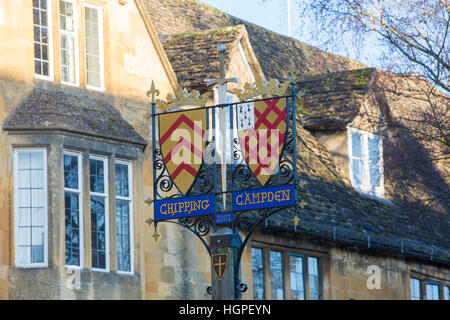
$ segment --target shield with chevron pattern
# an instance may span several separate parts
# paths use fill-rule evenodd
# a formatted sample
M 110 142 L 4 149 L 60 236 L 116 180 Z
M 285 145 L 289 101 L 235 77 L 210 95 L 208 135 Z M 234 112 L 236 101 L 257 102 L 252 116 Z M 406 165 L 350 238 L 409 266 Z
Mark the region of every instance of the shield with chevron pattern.
M 184 194 L 188 192 L 194 181 L 201 166 L 206 143 L 203 138 L 206 128 L 206 109 L 197 109 L 195 110 L 178 112 L 165 114 L 159 117 L 159 129 L 161 150 L 165 165 L 171 178 L 180 191 Z
M 271 176 L 275 173 L 283 147 L 287 128 L 287 106 L 286 99 L 275 98 L 277 99 L 262 100 L 254 102 L 254 128 L 239 131 L 239 141 L 244 154 L 245 159 L 250 169 L 261 184 L 265 185 Z

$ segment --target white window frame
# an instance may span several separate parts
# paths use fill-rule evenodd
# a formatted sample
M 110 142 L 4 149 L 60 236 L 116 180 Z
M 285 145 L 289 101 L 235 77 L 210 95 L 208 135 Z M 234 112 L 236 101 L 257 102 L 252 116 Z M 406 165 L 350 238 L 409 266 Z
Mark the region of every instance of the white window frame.
M 73 33 L 74 41 L 74 49 L 75 67 L 74 65 L 75 71 L 75 83 L 68 82 L 62 81 L 62 64 L 60 65 L 61 77 L 61 83 L 66 85 L 78 87 L 80 82 L 79 77 L 79 28 L 78 13 L 78 9 L 77 2 L 73 0 L 58 0 L 58 18 L 60 18 L 60 7 L 61 1 L 67 2 L 72 4 L 73 8 L 73 13 L 74 29 Z M 61 35 L 64 34 L 68 35 L 72 35 L 72 31 L 71 33 L 61 29 L 61 25 L 59 25 L 60 41 L 61 39 Z M 60 57 L 62 57 L 61 52 L 61 46 L 60 49 Z M 60 59 L 60 63 L 62 63 L 62 59 Z
M 421 280 L 417 278 L 411 277 L 410 278 L 410 300 L 422 300 L 422 295 Z M 416 287 L 417 284 L 418 294 L 418 298 L 420 299 L 413 299 L 413 297 L 417 297 L 415 294 L 414 290 Z
M 109 177 L 108 164 L 108 159 L 109 158 L 95 155 L 90 155 L 88 160 L 96 160 L 103 161 L 104 169 L 104 193 L 93 192 L 89 189 L 89 204 L 92 196 L 102 197 L 105 198 L 105 259 L 105 269 L 97 268 L 92 267 L 92 260 L 91 263 L 91 270 L 99 272 L 110 272 L 110 246 L 109 241 L 110 243 L 109 226 L 109 194 L 108 181 Z M 90 220 L 90 227 L 89 231 L 92 232 L 92 223 Z M 91 260 L 92 258 L 92 242 L 91 244 Z M 90 176 L 90 168 L 89 170 L 89 178 Z M 90 207 L 90 214 L 92 212 Z
M 382 137 L 372 133 L 365 131 L 356 129 L 349 126 L 347 128 L 349 168 L 349 175 L 352 186 L 358 191 L 366 195 L 373 196 L 378 198 L 385 199 L 384 176 L 383 142 Z M 374 195 L 371 191 L 372 188 L 370 180 L 369 151 L 368 138 L 374 139 L 376 135 L 379 139 L 378 148 L 378 153 L 380 157 L 378 162 L 380 170 L 380 186 L 375 187 Z M 361 137 L 361 141 L 362 161 L 363 165 L 362 172 L 362 180 L 360 185 L 356 183 L 353 176 L 353 162 L 352 137 L 352 133 L 358 133 Z
M 47 148 L 31 148 L 14 148 L 13 154 L 14 156 L 14 237 L 15 259 L 15 266 L 21 268 L 44 268 L 48 267 L 48 240 L 49 236 L 48 231 L 48 173 Z M 19 226 L 18 224 L 19 220 L 19 196 L 18 187 L 19 183 L 18 174 L 18 158 L 19 152 L 42 152 L 44 165 L 43 166 L 43 173 L 44 179 L 43 183 L 45 199 L 44 200 L 44 213 L 45 217 L 44 230 L 45 234 L 44 239 L 44 262 L 40 263 L 26 263 L 24 264 L 17 261 L 18 256 Z
M 48 33 L 48 55 L 49 61 L 48 59 L 49 69 L 49 76 L 39 75 L 41 74 L 36 74 L 34 70 L 33 74 L 34 72 L 34 78 L 37 79 L 43 80 L 52 81 L 54 80 L 53 49 L 53 32 L 52 23 L 53 25 L 52 16 L 52 5 L 51 0 L 45 0 L 47 4 L 47 21 L 48 27 L 47 25 Z M 34 44 L 35 42 L 33 37 L 33 69 L 35 68 L 34 65 L 35 61 L 34 52 Z M 35 26 L 33 21 L 33 28 Z M 33 5 L 31 9 L 34 9 Z M 34 38 L 34 34 L 33 32 L 33 36 Z M 33 31 L 34 33 L 34 28 Z
M 132 178 L 133 174 L 132 170 L 133 166 L 132 167 L 132 162 L 123 160 L 116 160 L 115 163 L 128 166 L 128 179 L 129 193 L 129 197 L 123 197 L 116 194 L 115 197 L 116 200 L 123 200 L 129 202 L 129 219 L 130 253 L 130 271 L 123 271 L 117 270 L 118 274 L 130 275 L 134 275 L 134 227 L 133 222 L 134 224 L 133 211 L 133 180 Z M 116 238 L 116 254 L 117 252 L 117 236 Z M 118 259 L 117 253 L 115 258 Z
M 439 282 L 426 280 L 425 283 L 425 299 L 428 300 L 442 300 L 441 293 L 441 285 Z M 428 287 L 437 287 L 437 299 L 431 299 L 433 298 L 428 295 Z
M 86 68 L 85 66 L 86 82 L 86 88 L 89 89 L 99 91 L 106 91 L 105 85 L 104 68 L 104 45 L 103 40 L 104 42 L 103 35 L 103 8 L 100 6 L 88 3 L 85 3 L 84 6 L 86 8 L 94 9 L 98 11 L 98 24 L 99 46 L 100 68 L 100 87 L 97 87 L 87 84 L 87 71 L 88 73 L 87 66 L 87 46 L 85 52 Z M 86 31 L 84 40 L 86 41 Z
M 84 221 L 83 198 L 83 189 L 82 170 L 83 166 L 82 159 L 82 153 L 65 149 L 63 153 L 63 162 L 64 160 L 64 155 L 76 156 L 78 160 L 78 180 L 79 184 L 78 189 L 73 189 L 64 187 L 64 194 L 67 192 L 78 194 L 79 198 L 79 216 L 80 232 L 79 236 L 80 246 L 79 250 L 80 258 L 80 266 L 74 265 L 66 265 L 66 269 L 82 269 L 84 265 Z

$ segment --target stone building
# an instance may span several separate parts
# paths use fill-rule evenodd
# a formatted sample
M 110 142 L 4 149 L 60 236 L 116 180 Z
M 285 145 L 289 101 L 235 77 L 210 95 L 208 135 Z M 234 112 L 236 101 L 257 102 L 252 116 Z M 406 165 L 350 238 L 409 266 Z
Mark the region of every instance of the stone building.
M 145 203 L 152 193 L 151 129 L 146 116 L 151 107 L 145 94 L 154 80 L 163 98 L 180 86 L 201 91 L 212 90 L 209 106 L 217 102 L 215 91 L 206 86 L 207 80 L 219 77 L 218 43 L 225 43 L 229 49 L 225 58 L 226 76 L 238 78 L 237 87 L 261 77 L 285 79 L 293 61 L 298 72 L 298 150 L 302 205 L 298 222 L 289 211 L 273 216 L 253 237 L 243 256 L 242 281 L 250 286 L 243 299 L 448 299 L 450 282 L 449 271 L 448 162 L 437 161 L 424 167 L 423 157 L 438 149 L 432 142 L 405 130 L 411 126 L 401 117 L 406 113 L 419 116 L 410 95 L 398 95 L 425 87 L 423 81 L 404 81 L 355 61 L 333 55 L 230 16 L 193 0 L 6 0 L 0 3 L 0 118 L 0 299 L 210 299 L 205 290 L 211 283 L 210 259 L 200 242 L 188 231 L 175 225 L 159 223 L 157 236 L 144 222 L 153 212 Z M 368 287 L 367 280 L 374 267 L 380 272 L 380 289 Z M 445 110 L 446 105 L 445 100 L 436 104 Z
M 144 116 L 150 109 L 145 93 L 150 87 L 151 79 L 156 81 L 162 94 L 173 92 L 179 85 L 141 1 L 101 1 L 55 0 L 11 1 L 0 2 L 0 47 L 3 55 L 0 64 L 0 188 L 0 298 L 5 299 L 144 299 L 146 263 L 152 250 L 150 238 L 143 230 L 145 217 L 145 191 L 151 188 L 151 154 L 146 146 L 150 138 L 150 129 Z

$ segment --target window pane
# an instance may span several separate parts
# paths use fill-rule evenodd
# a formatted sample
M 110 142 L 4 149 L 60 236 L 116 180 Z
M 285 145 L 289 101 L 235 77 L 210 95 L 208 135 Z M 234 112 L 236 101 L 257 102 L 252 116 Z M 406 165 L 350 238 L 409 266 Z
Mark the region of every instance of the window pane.
M 439 294 L 439 285 L 437 284 L 426 284 L 426 296 L 427 300 L 438 300 L 440 299 Z
M 362 179 L 363 169 L 362 164 L 363 164 L 362 160 L 354 159 L 352 161 L 352 170 L 354 183 L 357 185 L 361 185 L 362 183 Z
M 309 291 L 310 299 L 313 300 L 318 300 L 319 298 L 319 283 L 318 262 L 318 258 L 308 257 L 308 263 Z
M 44 231 L 44 227 L 32 227 L 31 230 L 31 253 L 32 263 L 43 263 L 44 261 L 44 238 L 45 234 Z
M 125 197 L 129 197 L 130 196 L 129 191 L 129 186 L 128 165 L 116 163 L 115 166 L 115 177 L 116 195 Z
M 79 176 L 78 157 L 74 155 L 64 155 L 64 187 L 67 188 L 79 190 L 79 183 L 78 178 Z
M 15 191 L 17 198 L 17 217 L 16 224 L 18 237 L 16 245 L 17 253 L 17 261 L 19 264 L 44 263 L 44 248 L 46 232 L 45 230 L 46 226 L 46 181 L 47 177 L 44 174 L 45 159 L 44 158 L 45 153 L 41 151 L 17 151 L 17 162 L 15 166 L 17 181 L 15 181 Z
M 91 86 L 97 87 L 101 87 L 101 65 L 102 52 L 100 52 L 100 37 L 99 35 L 101 26 L 98 24 L 99 19 L 100 11 L 94 8 L 85 7 L 85 26 L 86 34 L 85 32 L 86 50 L 86 62 L 87 84 Z
M 92 257 L 92 268 L 105 269 L 106 267 L 106 242 L 105 209 L 105 199 L 101 197 L 91 196 L 91 202 L 90 200 L 91 210 L 91 235 Z
M 412 278 L 410 279 L 411 295 L 411 299 L 414 300 L 421 300 L 420 287 L 420 281 L 417 279 Z
M 362 135 L 356 132 L 351 132 L 352 151 L 352 155 L 353 157 L 362 158 Z
M 362 147 L 362 135 L 356 132 L 351 132 L 352 154 L 352 174 L 353 180 L 356 185 L 360 185 L 362 184 L 363 176 L 363 170 Z
M 65 259 L 66 265 L 80 266 L 80 206 L 79 199 L 80 195 L 66 192 L 65 195 Z
M 45 55 L 44 53 L 43 46 L 49 45 L 48 36 L 48 13 L 46 4 L 47 0 L 43 0 L 41 1 L 33 1 L 33 12 L 34 46 L 34 51 L 35 73 L 39 75 L 49 76 L 49 60 L 46 47 L 45 50 Z
M 265 298 L 264 285 L 264 274 L 263 257 L 263 253 L 262 249 L 253 248 L 251 249 L 252 257 L 252 266 L 253 288 L 253 298 L 256 300 L 262 300 Z
M 103 193 L 105 192 L 104 177 L 104 161 L 100 160 L 92 159 L 90 159 L 90 188 L 91 192 Z
M 131 265 L 130 238 L 130 227 L 129 223 L 130 219 L 129 205 L 129 201 L 121 200 L 116 200 L 116 234 L 117 248 L 118 270 L 121 271 L 131 272 Z
M 304 282 L 303 263 L 303 258 L 299 256 L 295 256 L 291 255 L 289 258 L 290 266 L 290 280 L 291 300 L 305 300 Z
M 66 1 L 60 0 L 60 10 L 59 15 L 60 19 L 61 43 L 61 63 L 62 81 L 65 82 L 74 84 L 76 81 L 76 68 L 75 57 L 76 53 L 75 42 L 75 21 L 73 4 Z
M 283 283 L 283 279 L 282 260 L 282 256 L 281 252 L 270 251 L 270 267 L 271 287 L 272 299 L 277 300 L 284 300 Z
M 368 142 L 369 165 L 370 181 L 372 191 L 374 191 L 375 187 L 381 186 L 380 185 L 380 180 L 381 182 L 380 173 L 380 165 L 379 142 L 379 137 L 375 135 L 374 139 L 369 137 Z
M 444 286 L 444 300 L 450 300 L 450 289 L 447 285 L 445 288 Z

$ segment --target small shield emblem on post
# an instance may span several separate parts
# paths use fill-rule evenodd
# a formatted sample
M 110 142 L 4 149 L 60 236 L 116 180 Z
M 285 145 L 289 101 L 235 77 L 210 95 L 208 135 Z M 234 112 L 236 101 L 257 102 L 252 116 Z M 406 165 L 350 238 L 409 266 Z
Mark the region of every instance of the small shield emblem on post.
M 216 255 L 212 255 L 212 262 L 213 270 L 218 280 L 222 280 L 225 274 L 227 268 L 228 262 L 228 255 L 226 254 L 214 254 Z

